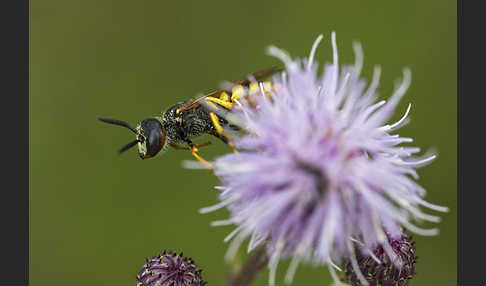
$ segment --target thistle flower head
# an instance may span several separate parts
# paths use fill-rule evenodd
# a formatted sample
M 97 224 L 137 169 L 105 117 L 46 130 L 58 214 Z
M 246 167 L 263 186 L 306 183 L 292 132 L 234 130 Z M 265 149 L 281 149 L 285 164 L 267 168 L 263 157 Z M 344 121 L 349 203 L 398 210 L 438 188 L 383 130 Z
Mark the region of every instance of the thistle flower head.
M 395 239 L 388 236 L 387 239 L 393 250 L 402 261 L 402 265 L 400 269 L 394 264 L 386 254 L 383 248 L 379 245 L 373 249 L 373 255 L 368 255 L 358 252 L 356 253 L 358 265 L 363 276 L 370 285 L 381 286 L 379 285 L 399 286 L 403 286 L 407 285 L 415 273 L 415 265 L 417 257 L 415 255 L 415 243 L 404 231 L 401 236 Z M 345 282 L 353 286 L 357 286 L 361 285 L 360 281 L 357 276 L 350 261 L 344 262 L 344 270 Z
M 399 266 L 401 262 L 387 238 L 386 232 L 393 240 L 402 236 L 402 226 L 413 232 L 424 235 L 436 235 L 437 229 L 423 229 L 411 223 L 416 219 L 437 222 L 440 218 L 422 212 L 421 206 L 440 211 L 448 210 L 424 201 L 425 190 L 415 182 L 419 178 L 415 169 L 435 159 L 435 155 L 414 156 L 420 148 L 401 146 L 413 139 L 400 137 L 395 131 L 408 122 L 409 105 L 403 117 L 395 123 L 387 124 L 410 83 L 412 75 L 408 69 L 404 70 L 403 78 L 387 101 L 379 101 L 377 92 L 380 70 L 376 67 L 370 85 L 361 79 L 362 55 L 359 44 L 355 44 L 356 62 L 353 66 L 339 66 L 336 41 L 332 33 L 333 63 L 325 66 L 322 75 L 318 75 L 318 64 L 313 60 L 321 35 L 314 44 L 308 59 L 294 60 L 284 51 L 271 46 L 267 51 L 282 60 L 287 68 L 282 74 L 274 77 L 272 89 L 260 85 L 261 93 L 251 98 L 251 102 L 240 101 L 240 106 L 233 114 L 247 133 L 234 136 L 233 142 L 240 152 L 224 155 L 214 160 L 215 172 L 222 182 L 219 205 L 201 210 L 205 212 L 226 206 L 230 212 L 230 219 L 212 223 L 216 225 L 234 224 L 237 228 L 227 236 L 225 241 L 233 240 L 229 248 L 227 258 L 231 258 L 241 243 L 249 237 L 249 252 L 266 240 L 268 247 L 271 286 L 275 283 L 274 278 L 278 261 L 287 257 L 293 258 L 284 281 L 291 282 L 299 262 L 309 262 L 315 265 L 327 265 L 334 279 L 338 280 L 335 269 L 342 270 L 335 264 L 349 260 L 363 286 L 368 284 L 359 269 L 355 254 L 371 255 L 374 248 L 380 245 L 387 256 Z
M 155 256 L 150 259 L 148 258 L 137 276 L 136 281 L 136 286 L 201 286 L 206 285 L 206 282 L 202 280 L 201 274 L 202 270 L 198 269 L 192 259 L 183 256 L 183 253 L 178 254 L 174 252 L 167 253 L 164 251 L 161 255 Z

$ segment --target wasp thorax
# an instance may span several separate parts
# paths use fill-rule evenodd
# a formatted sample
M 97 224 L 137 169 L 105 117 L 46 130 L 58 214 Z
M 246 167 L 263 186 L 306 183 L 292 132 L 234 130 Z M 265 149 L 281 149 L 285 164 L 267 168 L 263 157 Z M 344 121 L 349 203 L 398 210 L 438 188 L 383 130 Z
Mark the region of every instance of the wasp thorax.
M 160 121 L 154 118 L 150 118 L 142 121 L 137 128 L 137 135 L 139 154 L 142 159 L 149 158 L 154 156 L 164 147 L 166 138 L 164 129 Z

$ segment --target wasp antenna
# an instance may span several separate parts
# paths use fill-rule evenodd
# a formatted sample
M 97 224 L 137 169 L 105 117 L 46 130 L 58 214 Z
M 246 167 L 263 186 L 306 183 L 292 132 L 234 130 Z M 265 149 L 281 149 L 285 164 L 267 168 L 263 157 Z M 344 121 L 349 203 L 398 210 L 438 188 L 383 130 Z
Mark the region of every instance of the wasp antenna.
M 124 146 L 119 150 L 119 154 L 120 154 L 136 145 L 139 141 L 140 140 L 135 140 L 131 142 Z
M 136 134 L 137 134 L 137 130 L 131 126 L 126 122 L 118 120 L 112 119 L 110 119 L 98 117 L 98 121 L 99 120 L 103 122 L 111 124 L 125 127 L 129 129 Z M 133 143 L 132 141 L 131 143 Z

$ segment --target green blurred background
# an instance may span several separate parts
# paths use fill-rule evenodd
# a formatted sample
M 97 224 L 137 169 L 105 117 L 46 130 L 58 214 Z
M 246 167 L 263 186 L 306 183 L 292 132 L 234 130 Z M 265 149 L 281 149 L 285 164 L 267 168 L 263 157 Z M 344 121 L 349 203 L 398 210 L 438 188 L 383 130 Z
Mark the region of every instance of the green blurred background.
M 223 240 L 233 227 L 211 228 L 209 222 L 228 217 L 225 210 L 201 216 L 197 209 L 217 203 L 217 191 L 211 188 L 219 182 L 207 171 L 187 170 L 181 167 L 181 160 L 193 160 L 189 152 L 171 150 L 158 158 L 141 161 L 134 149 L 119 157 L 115 151 L 133 138 L 133 134 L 122 128 L 103 124 L 96 120 L 97 115 L 127 120 L 134 125 L 142 119 L 156 115 L 172 104 L 218 87 L 221 81 L 236 79 L 250 72 L 278 64 L 278 60 L 265 55 L 264 48 L 271 44 L 284 48 L 294 56 L 307 56 L 318 33 L 323 33 L 325 37 L 317 53 L 317 61 L 331 61 L 330 32 L 336 30 L 341 63 L 353 63 L 352 40 L 361 40 L 365 55 L 364 76 L 370 78 L 374 64 L 382 65 L 381 95 L 390 96 L 395 79 L 400 78 L 403 66 L 412 68 L 412 85 L 400 106 L 398 118 L 411 101 L 411 124 L 401 130 L 400 134 L 414 137 L 416 146 L 438 149 L 439 157 L 434 163 L 420 170 L 420 182 L 428 191 L 427 201 L 451 207 L 451 211 L 443 216 L 440 235 L 435 237 L 416 237 L 419 258 L 416 276 L 410 285 L 455 285 L 457 273 L 456 166 L 456 2 L 451 0 L 415 1 L 186 1 L 32 0 L 31 4 L 30 97 L 30 285 L 134 285 L 135 277 L 146 257 L 158 254 L 163 248 L 181 251 L 195 259 L 210 285 L 222 285 L 229 267 L 222 260 L 227 247 Z M 331 279 L 326 268 L 303 266 L 298 269 L 293 285 L 328 285 Z M 229 150 L 212 139 L 215 144 L 201 153 L 208 159 Z M 283 284 L 283 275 L 289 262 L 279 265 L 277 284 Z M 254 285 L 267 285 L 268 273 L 265 269 Z

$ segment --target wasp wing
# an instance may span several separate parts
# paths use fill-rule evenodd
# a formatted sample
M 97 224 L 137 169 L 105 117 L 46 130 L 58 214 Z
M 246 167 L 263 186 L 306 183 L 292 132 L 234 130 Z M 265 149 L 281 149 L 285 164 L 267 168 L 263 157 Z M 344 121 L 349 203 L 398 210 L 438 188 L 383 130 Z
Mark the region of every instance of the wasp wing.
M 253 81 L 260 81 L 270 76 L 279 72 L 283 71 L 283 68 L 279 67 L 272 67 L 267 69 L 263 70 L 250 74 L 246 77 L 232 82 L 230 87 L 238 85 L 246 86 L 248 85 Z M 184 112 L 198 106 L 208 97 L 218 97 L 226 89 L 221 89 L 202 96 L 192 101 L 190 101 L 178 108 L 178 113 Z
M 188 110 L 190 110 L 200 105 L 204 100 L 206 98 L 209 96 L 211 96 L 211 94 L 207 94 L 196 99 L 188 102 L 181 106 L 177 109 L 177 113 L 182 113 Z
M 245 86 L 250 84 L 253 81 L 260 81 L 277 73 L 283 71 L 283 68 L 279 67 L 272 67 L 267 69 L 259 71 L 249 75 L 246 77 L 233 82 L 235 86 L 236 85 L 241 85 Z

